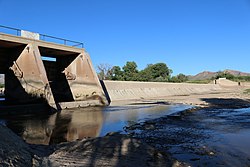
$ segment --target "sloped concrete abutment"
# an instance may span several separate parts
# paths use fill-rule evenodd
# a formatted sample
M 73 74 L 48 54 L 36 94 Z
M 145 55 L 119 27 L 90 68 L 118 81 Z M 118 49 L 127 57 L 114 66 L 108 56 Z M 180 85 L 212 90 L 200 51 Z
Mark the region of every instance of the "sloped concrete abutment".
M 49 104 L 49 106 L 58 110 L 66 108 L 83 107 L 91 105 L 107 105 L 108 103 L 98 78 L 94 69 L 89 55 L 83 48 L 79 48 L 32 39 L 4 34 L 0 34 L 0 73 L 5 74 L 5 104 L 10 105 L 16 105 L 40 103 L 42 102 Z

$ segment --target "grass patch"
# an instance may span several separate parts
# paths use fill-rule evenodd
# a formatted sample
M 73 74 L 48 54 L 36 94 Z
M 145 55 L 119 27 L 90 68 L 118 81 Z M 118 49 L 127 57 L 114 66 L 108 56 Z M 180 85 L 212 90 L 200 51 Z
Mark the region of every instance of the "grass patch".
M 6 86 L 4 84 L 0 84 L 0 88 L 4 88 Z

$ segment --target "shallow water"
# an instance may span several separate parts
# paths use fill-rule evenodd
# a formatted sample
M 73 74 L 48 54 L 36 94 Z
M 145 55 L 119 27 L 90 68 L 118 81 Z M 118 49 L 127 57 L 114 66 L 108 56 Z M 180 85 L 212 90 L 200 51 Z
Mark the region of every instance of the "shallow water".
M 193 112 L 186 113 L 178 118 L 174 117 L 168 117 L 161 119 L 155 120 L 156 122 L 154 126 L 156 130 L 154 131 L 146 129 L 144 124 L 132 126 L 127 131 L 136 137 L 142 139 L 149 144 L 161 150 L 171 154 L 175 158 L 180 161 L 185 162 L 191 166 L 243 166 L 250 167 L 250 108 L 232 109 L 217 109 L 209 108 L 207 109 L 203 109 Z
M 103 136 L 110 132 L 119 132 L 124 133 L 123 128 L 132 124 L 151 119 L 157 118 L 190 108 L 192 106 L 184 105 L 173 105 L 157 104 L 155 105 L 139 105 L 117 106 L 111 106 L 103 108 L 99 107 L 88 108 L 69 110 L 64 110 L 58 113 L 51 115 L 23 115 L 10 117 L 0 120 L 0 123 L 5 124 L 16 133 L 24 139 L 27 143 L 36 144 L 54 144 L 67 141 L 73 141 L 78 139 L 82 139 L 86 137 L 94 137 Z

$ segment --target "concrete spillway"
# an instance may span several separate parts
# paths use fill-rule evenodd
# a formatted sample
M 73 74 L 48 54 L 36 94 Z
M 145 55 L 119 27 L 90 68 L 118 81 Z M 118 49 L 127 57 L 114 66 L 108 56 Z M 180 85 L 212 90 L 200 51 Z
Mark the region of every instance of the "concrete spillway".
M 107 105 L 108 103 L 104 94 L 98 78 L 94 69 L 89 54 L 82 48 L 78 48 L 29 38 L 4 34 L 0 34 L 0 73 L 5 74 L 5 98 L 6 104 L 11 105 L 31 104 L 43 102 L 47 103 L 51 107 L 57 109 L 80 107 L 92 105 Z M 45 60 L 41 57 L 49 57 Z M 53 58 L 53 62 L 49 60 Z
M 199 84 L 177 83 L 172 83 L 142 82 L 120 81 L 104 81 L 107 91 L 111 100 L 112 101 L 125 100 L 146 99 L 155 98 L 159 98 L 169 96 L 187 95 L 194 94 L 200 94 L 212 92 L 221 90 L 221 89 L 220 85 L 210 84 Z

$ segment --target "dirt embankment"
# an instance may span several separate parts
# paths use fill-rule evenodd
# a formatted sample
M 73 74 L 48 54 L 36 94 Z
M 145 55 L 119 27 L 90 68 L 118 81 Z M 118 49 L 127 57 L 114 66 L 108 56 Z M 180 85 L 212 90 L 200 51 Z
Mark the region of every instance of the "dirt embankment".
M 32 166 L 32 155 L 30 147 L 19 137 L 6 127 L 1 125 L 0 126 L 0 166 L 7 166 L 5 167 L 12 166 L 21 166 L 25 167 L 26 166 Z
M 11 166 L 15 167 L 40 166 L 54 167 L 63 166 L 69 166 L 73 167 L 78 166 L 84 166 L 88 167 L 97 166 L 103 167 L 104 166 L 129 166 L 127 167 L 140 166 L 178 166 L 181 164 L 166 153 L 161 152 L 145 143 L 140 140 L 124 135 L 115 133 L 107 135 L 103 137 L 85 139 L 72 142 L 68 142 L 52 146 L 34 145 L 30 145 L 26 143 L 19 137 L 7 128 L 7 127 L 0 125 L 0 132 L 1 136 L 0 141 L 0 166 L 8 167 Z

